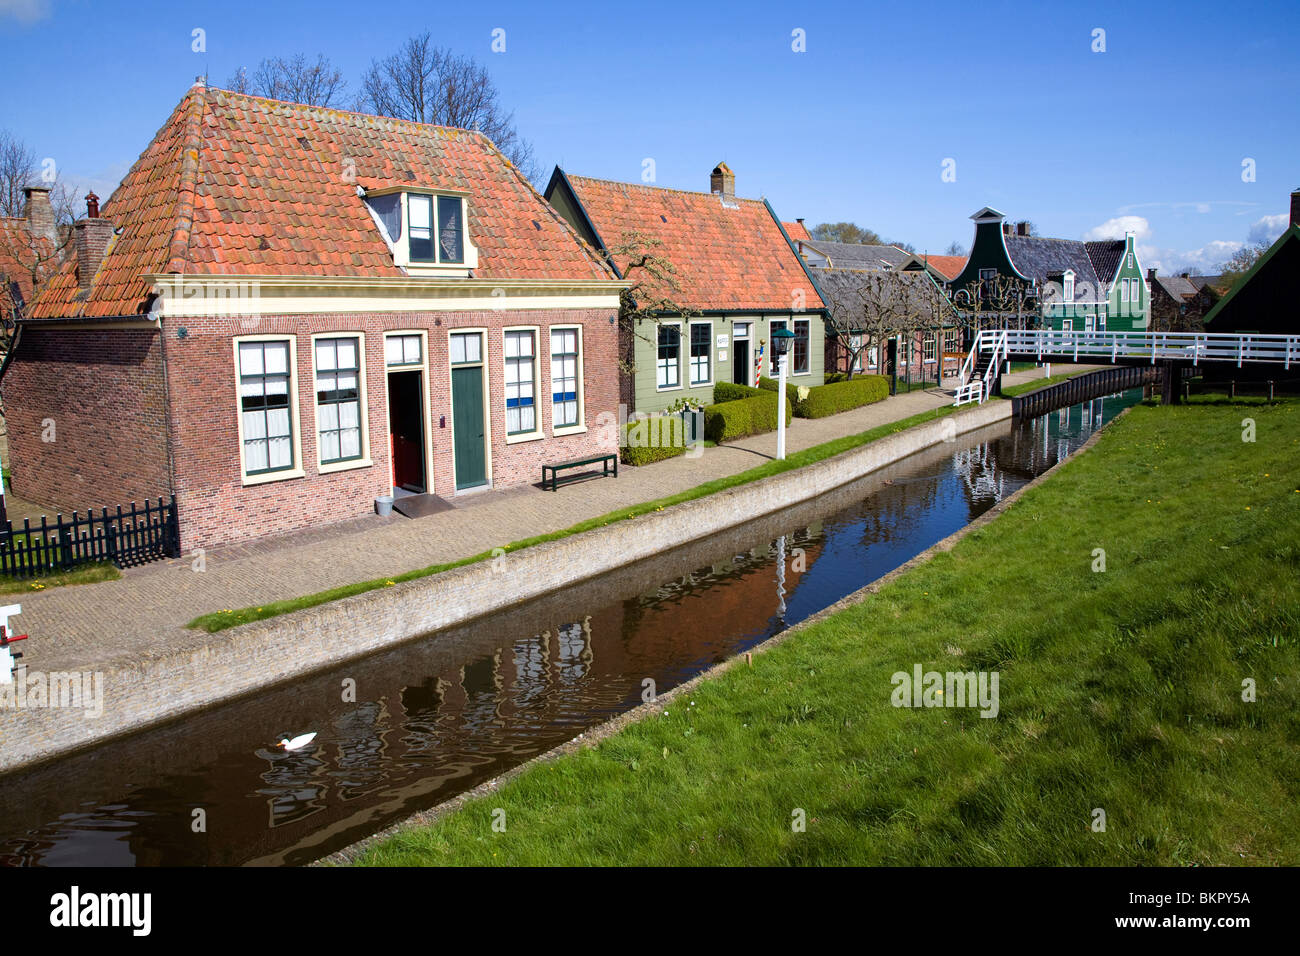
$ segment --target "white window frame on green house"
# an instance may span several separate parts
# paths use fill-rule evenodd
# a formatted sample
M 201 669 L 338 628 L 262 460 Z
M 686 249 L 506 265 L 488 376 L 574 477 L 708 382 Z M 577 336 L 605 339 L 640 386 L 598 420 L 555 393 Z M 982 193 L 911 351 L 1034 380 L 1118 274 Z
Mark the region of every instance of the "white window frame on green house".
M 689 383 L 691 387 L 706 386 L 713 384 L 714 363 L 713 358 L 713 323 L 710 319 L 705 321 L 693 321 L 689 323 L 688 347 L 689 353 L 687 358 L 689 373 Z M 703 361 L 705 377 L 697 378 L 700 357 L 696 355 L 696 328 L 705 328 Z
M 792 323 L 795 337 L 791 342 L 789 353 L 790 361 L 790 376 L 796 376 L 812 375 L 812 364 L 811 320 L 795 318 Z M 805 350 L 804 354 L 805 366 L 801 372 L 798 368 L 796 362 L 797 348 L 800 338 L 799 327 L 802 323 L 804 327 L 804 339 Z
M 1073 304 L 1075 295 L 1075 274 L 1071 271 L 1067 271 L 1063 276 L 1063 301 L 1067 304 Z
M 552 435 L 559 436 L 586 432 L 585 420 L 582 340 L 582 326 L 578 325 L 550 326 L 549 332 L 551 363 L 552 419 Z M 561 337 L 561 345 L 567 344 L 562 340 L 569 335 L 573 335 L 574 352 L 556 351 L 556 335 Z M 562 425 L 559 420 L 561 410 L 572 404 L 576 418 L 574 422 Z M 572 378 L 574 389 L 572 393 L 558 390 Z M 557 357 L 560 363 L 559 375 L 557 375 Z M 572 362 L 572 376 L 567 365 Z M 570 394 L 574 394 L 572 399 L 566 398 Z
M 296 337 L 281 335 L 236 336 L 232 341 L 234 362 L 238 451 L 242 484 L 247 486 L 305 476 L 302 463 L 297 374 Z M 268 379 L 283 380 L 287 414 L 284 421 L 288 434 L 269 434 L 272 425 L 269 406 L 264 401 L 261 408 L 250 407 L 249 400 L 267 396 Z M 284 346 L 285 371 L 266 372 L 267 346 Z M 248 469 L 249 446 L 265 442 L 267 467 Z M 273 440 L 282 452 L 287 446 L 289 460 L 287 464 L 270 467 Z M 260 413 L 261 427 L 246 428 L 254 425 Z M 286 442 L 286 446 L 278 446 L 280 441 Z
M 1073 332 L 1073 320 L 1070 318 L 1062 318 L 1062 332 Z
M 368 403 L 366 383 L 365 336 L 362 332 L 332 333 L 316 333 L 311 337 L 313 362 L 313 395 L 317 448 L 317 471 L 323 474 L 373 465 L 369 454 Z M 332 397 L 325 401 L 321 400 L 322 386 L 331 375 L 335 378 L 333 392 L 338 393 L 340 372 L 355 374 L 355 398 Z M 339 344 L 351 341 L 355 354 L 356 367 L 338 368 Z M 342 456 L 344 431 L 357 431 L 357 454 Z M 338 457 L 326 458 L 327 433 L 335 433 L 340 453 Z M 356 424 L 342 425 L 343 406 L 355 404 Z M 322 357 L 332 353 L 333 367 L 322 368 Z
M 502 331 L 503 396 L 506 439 L 507 444 L 544 438 L 540 412 L 537 345 L 539 328 L 535 326 L 506 327 Z M 512 425 L 512 411 L 517 413 L 516 422 Z M 531 423 L 526 422 L 527 412 L 531 412 Z
M 656 391 L 660 392 L 678 390 L 682 388 L 681 366 L 682 362 L 682 349 L 681 322 L 659 323 L 656 336 Z M 676 335 L 676 352 L 675 361 L 669 362 L 662 357 L 662 350 L 666 347 L 663 342 L 664 332 L 671 329 Z M 669 370 L 673 371 L 673 379 L 672 383 L 666 383 L 664 373 Z
M 784 319 L 770 319 L 768 323 L 768 336 L 767 355 L 769 372 L 767 377 L 776 378 L 778 374 L 776 362 L 776 353 L 774 345 L 775 340 L 774 333 L 779 329 L 787 329 L 788 321 Z
M 1123 304 L 1127 304 L 1130 300 L 1130 279 L 1125 278 L 1121 280 L 1120 287 L 1120 302 Z

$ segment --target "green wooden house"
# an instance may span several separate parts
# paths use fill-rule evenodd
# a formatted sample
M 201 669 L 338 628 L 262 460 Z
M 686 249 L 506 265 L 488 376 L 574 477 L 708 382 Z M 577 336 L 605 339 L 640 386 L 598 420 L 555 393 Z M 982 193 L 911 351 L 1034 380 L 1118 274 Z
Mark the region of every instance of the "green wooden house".
M 725 163 L 717 165 L 710 176 L 710 192 L 695 192 L 570 175 L 556 167 L 544 196 L 590 245 L 612 255 L 620 277 L 638 282 L 629 255 L 617 255 L 633 234 L 656 241 L 647 251 L 673 263 L 676 288 L 647 290 L 657 300 L 671 301 L 685 313 L 652 314 L 641 320 L 637 329 L 620 329 L 620 346 L 624 359 L 619 392 L 629 412 L 662 412 L 679 406 L 685 400 L 702 405 L 711 404 L 716 382 L 756 385 L 759 375 L 772 376 L 771 334 L 780 327 L 795 333 L 788 373 L 791 384 L 812 386 L 824 383 L 825 306 L 813 279 L 767 200 L 736 197 L 734 175 Z
M 1060 330 L 1117 331 L 1143 330 L 1149 323 L 1149 296 L 1131 233 L 1124 240 L 1086 241 L 1031 236 L 1028 222 L 1008 223 L 1004 214 L 987 206 L 970 216 L 976 225 L 970 255 L 963 270 L 949 283 L 949 290 L 960 302 L 960 296 L 999 276 L 1017 280 L 1029 295 L 1039 325 Z

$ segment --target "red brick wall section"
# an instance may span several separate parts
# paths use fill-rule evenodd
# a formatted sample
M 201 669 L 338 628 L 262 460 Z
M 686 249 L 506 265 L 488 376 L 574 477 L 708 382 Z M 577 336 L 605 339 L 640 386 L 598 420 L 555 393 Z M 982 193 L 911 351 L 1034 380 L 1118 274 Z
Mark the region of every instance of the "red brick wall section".
M 14 494 L 59 512 L 118 506 L 168 495 L 165 407 L 159 333 L 150 329 L 57 330 L 26 327 L 2 384 Z
M 455 329 L 486 329 L 491 435 L 491 485 L 496 488 L 539 482 L 541 465 L 599 452 L 617 452 L 617 426 L 598 427 L 598 421 L 617 422 L 618 392 L 616 326 L 608 321 L 616 309 L 571 311 L 555 310 L 452 313 L 349 314 L 169 320 L 167 332 L 177 490 L 184 552 L 314 526 L 373 513 L 374 497 L 390 492 L 390 460 L 384 332 L 424 330 L 428 336 L 428 392 L 433 452 L 434 494 L 455 501 L 448 332 Z M 241 476 L 233 338 L 246 335 L 282 335 L 296 339 L 298 416 L 304 476 L 246 486 Z M 367 401 L 363 416 L 369 431 L 371 465 L 332 473 L 319 472 L 314 400 L 312 334 L 358 332 L 365 334 Z M 542 439 L 515 444 L 506 443 L 502 329 L 515 326 L 539 326 L 536 379 Z M 555 325 L 582 325 L 586 433 L 555 437 L 551 427 L 549 328 Z M 186 338 L 177 340 L 177 326 L 186 327 Z

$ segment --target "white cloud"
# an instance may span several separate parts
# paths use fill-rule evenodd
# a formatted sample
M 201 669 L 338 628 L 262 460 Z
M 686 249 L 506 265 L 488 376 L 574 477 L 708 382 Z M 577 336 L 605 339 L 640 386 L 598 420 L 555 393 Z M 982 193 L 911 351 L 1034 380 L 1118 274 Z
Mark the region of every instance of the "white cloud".
M 1176 275 L 1186 272 L 1192 274 L 1216 274 L 1222 264 L 1243 246 L 1243 241 L 1213 240 L 1197 249 L 1189 250 L 1179 250 L 1149 245 L 1138 245 L 1137 252 L 1144 267 L 1155 268 L 1163 275 Z
M 1146 218 L 1134 215 L 1124 215 L 1106 221 L 1083 234 L 1086 241 L 1097 241 L 1109 239 L 1124 239 L 1128 232 L 1133 232 L 1138 240 L 1149 238 L 1151 234 L 1150 224 Z
M 1247 236 L 1247 242 L 1251 244 L 1263 243 L 1271 245 L 1285 230 L 1289 223 L 1289 214 L 1282 213 L 1275 215 L 1266 215 L 1252 224 Z
M 0 17 L 12 17 L 23 23 L 32 23 L 50 16 L 52 0 L 0 0 Z

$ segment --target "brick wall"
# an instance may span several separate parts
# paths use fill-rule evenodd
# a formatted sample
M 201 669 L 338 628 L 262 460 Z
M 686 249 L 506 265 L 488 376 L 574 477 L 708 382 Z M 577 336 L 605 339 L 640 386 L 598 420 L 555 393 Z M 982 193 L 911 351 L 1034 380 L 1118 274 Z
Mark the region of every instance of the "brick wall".
M 608 321 L 614 310 L 541 310 L 452 313 L 386 313 L 171 320 L 167 335 L 177 489 L 183 550 L 245 540 L 372 513 L 374 497 L 389 493 L 391 473 L 384 332 L 425 330 L 428 337 L 428 376 L 426 381 L 433 450 L 433 493 L 455 499 L 448 332 L 458 329 L 486 329 L 491 486 L 501 488 L 540 481 L 540 465 L 592 453 L 617 451 L 616 427 L 597 427 L 603 413 L 616 423 L 618 398 L 616 327 Z M 241 475 L 233 338 L 243 335 L 282 335 L 296 339 L 297 406 L 303 476 L 246 486 Z M 364 333 L 367 398 L 365 415 L 372 465 L 342 471 L 320 473 L 314 401 L 312 335 L 327 332 Z M 515 326 L 538 326 L 537 411 L 544 438 L 515 444 L 506 443 L 502 329 Z M 555 325 L 582 325 L 585 434 L 555 437 L 551 427 L 549 328 Z M 188 331 L 184 341 L 174 338 L 180 324 Z
M 165 407 L 159 336 L 155 330 L 114 328 L 60 331 L 27 326 L 2 384 L 14 494 L 57 511 L 112 506 L 168 495 Z

